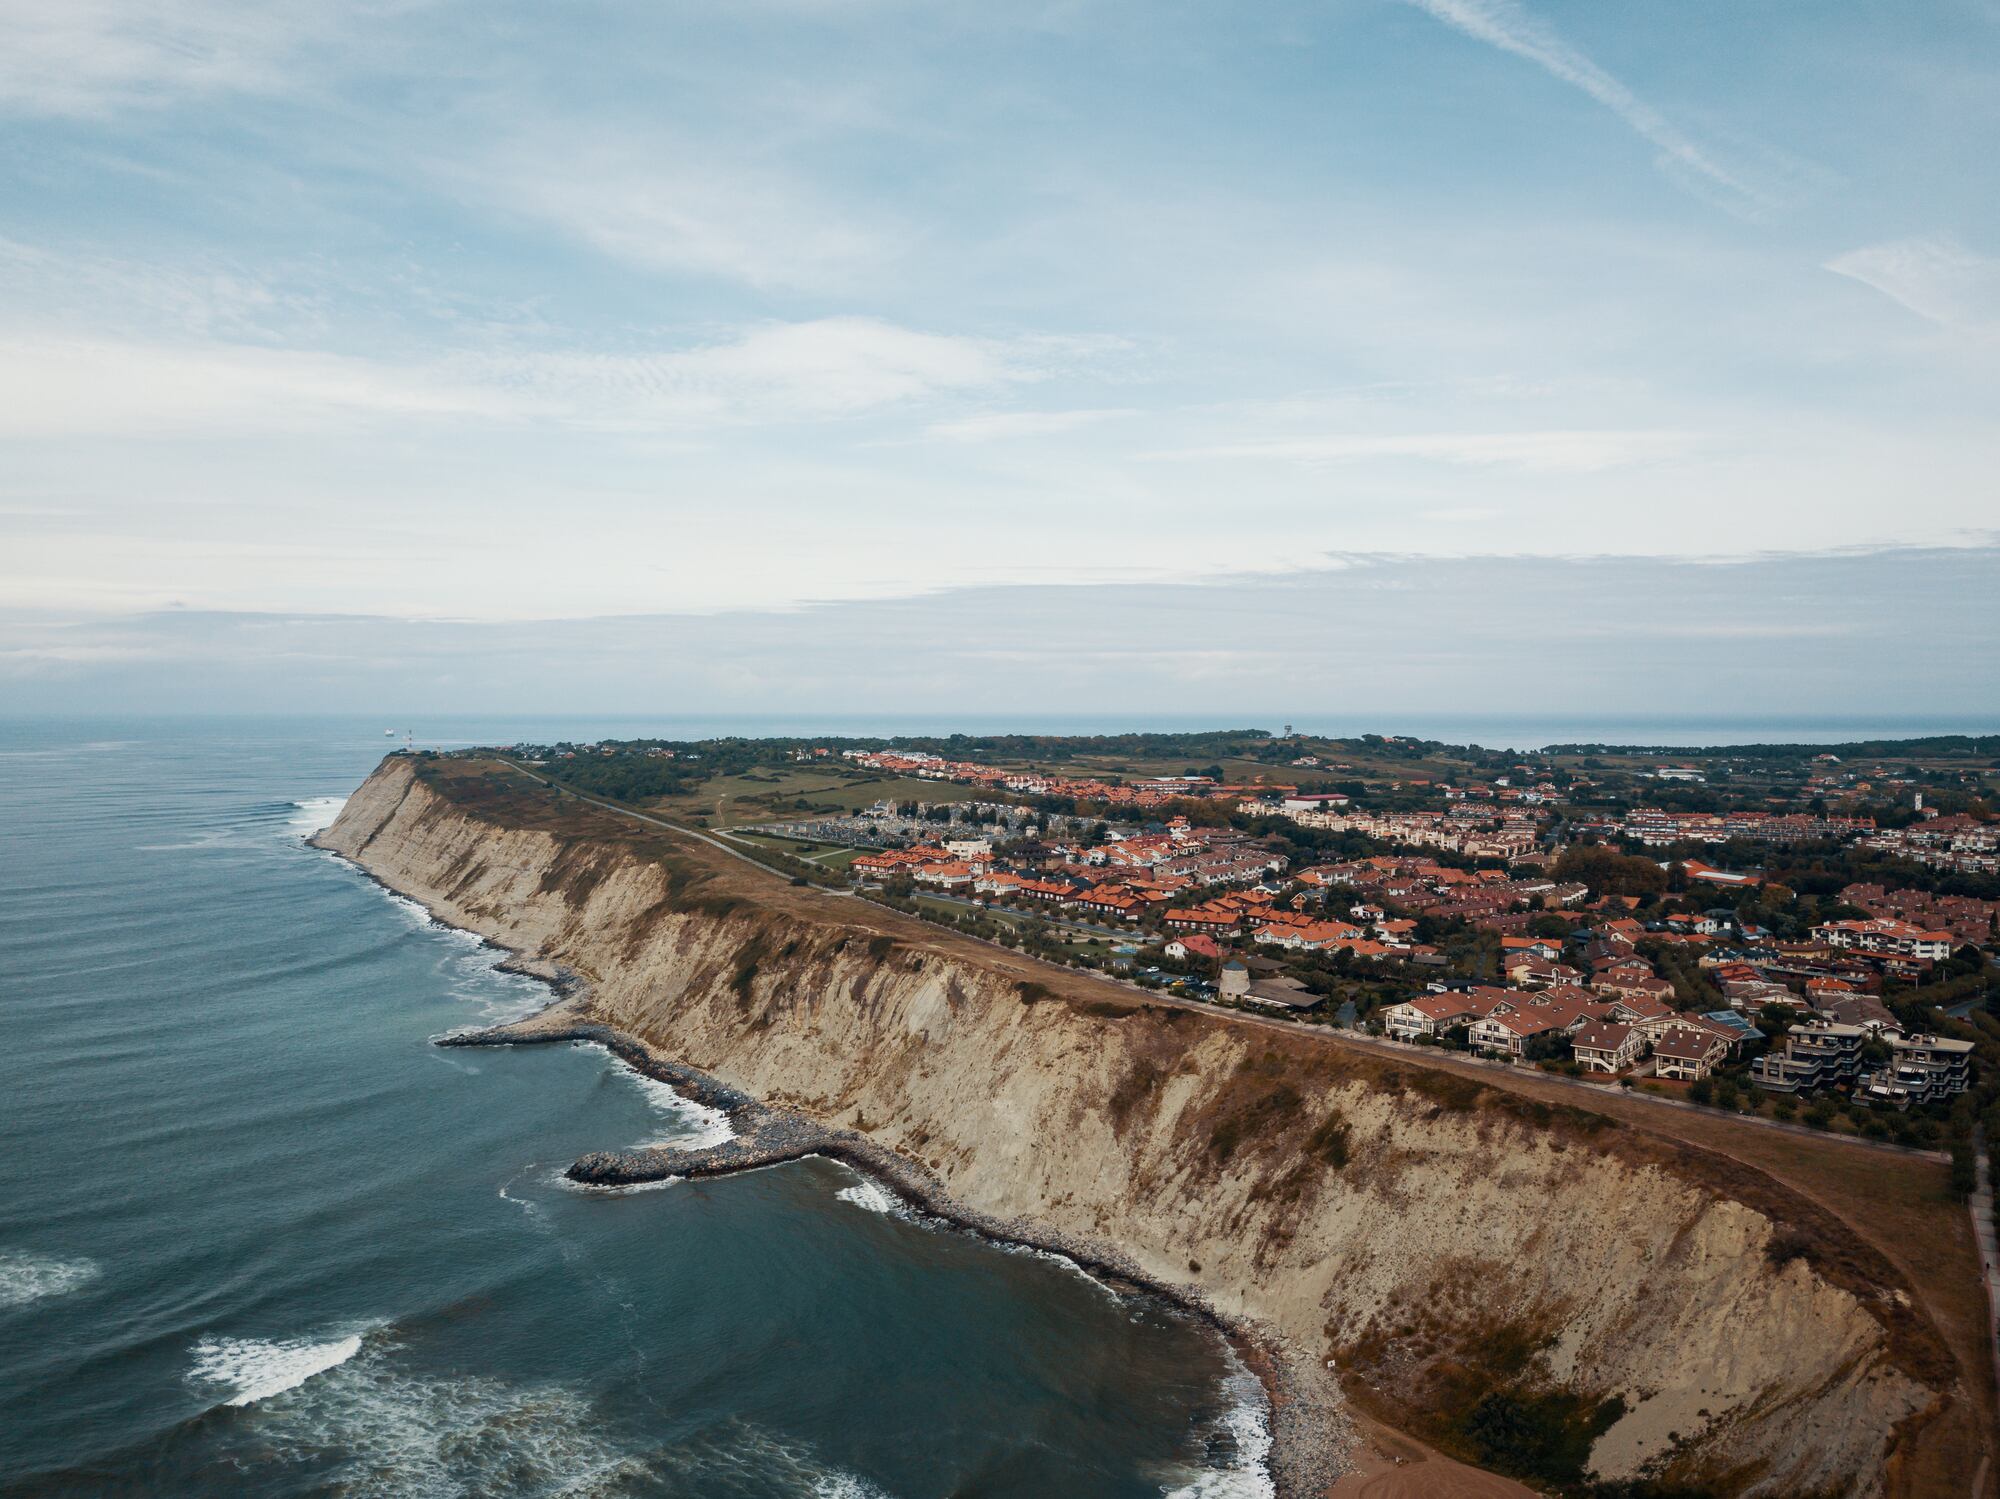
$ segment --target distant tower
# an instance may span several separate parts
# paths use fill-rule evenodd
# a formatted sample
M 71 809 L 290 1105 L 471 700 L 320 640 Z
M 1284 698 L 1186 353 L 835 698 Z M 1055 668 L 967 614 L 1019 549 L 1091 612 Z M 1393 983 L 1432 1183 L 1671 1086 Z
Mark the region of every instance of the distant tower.
M 1923 793 L 1919 791 L 1914 794 L 1913 801 L 1913 810 L 1922 811 L 1924 804 Z
M 1283 737 L 1288 738 L 1293 737 L 1294 729 L 1292 724 L 1286 723 L 1283 727 Z

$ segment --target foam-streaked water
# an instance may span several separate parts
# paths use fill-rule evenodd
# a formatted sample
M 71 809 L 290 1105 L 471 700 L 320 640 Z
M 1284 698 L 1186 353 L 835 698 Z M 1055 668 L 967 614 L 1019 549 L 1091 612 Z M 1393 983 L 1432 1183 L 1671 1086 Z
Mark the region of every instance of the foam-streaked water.
M 269 722 L 0 723 L 0 1099 L 0 1491 L 10 1495 L 580 1495 L 864 1499 L 934 1495 L 1258 1495 L 1265 1426 L 1256 1387 L 1208 1335 L 1158 1308 L 1117 1298 L 1064 1262 L 997 1249 L 940 1227 L 829 1161 L 614 1194 L 575 1189 L 560 1172 L 578 1153 L 666 1138 L 719 1138 L 727 1126 L 589 1046 L 469 1052 L 434 1048 L 433 1036 L 527 1012 L 547 997 L 531 980 L 497 971 L 498 955 L 303 844 L 381 754 L 380 725 Z M 534 734 L 526 724 L 466 729 L 468 739 Z

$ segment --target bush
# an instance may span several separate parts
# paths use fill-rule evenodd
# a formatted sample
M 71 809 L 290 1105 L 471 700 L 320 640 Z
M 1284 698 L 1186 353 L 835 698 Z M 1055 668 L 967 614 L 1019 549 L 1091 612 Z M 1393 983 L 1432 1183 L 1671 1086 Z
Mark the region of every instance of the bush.
M 1976 1169 L 1974 1151 L 1969 1141 L 1957 1139 L 1951 1145 L 1950 1189 L 1954 1195 L 1960 1198 L 1969 1197 L 1976 1186 Z
M 1707 1105 L 1714 1101 L 1714 1089 L 1709 1078 L 1700 1078 L 1691 1084 L 1688 1091 L 1689 1099 L 1698 1104 Z
M 1483 1461 L 1496 1468 L 1549 1484 L 1566 1485 L 1581 1483 L 1591 1446 L 1624 1412 L 1623 1402 L 1616 1398 L 1595 1404 L 1579 1396 L 1558 1394 L 1531 1396 L 1493 1392 L 1484 1396 L 1465 1419 L 1463 1431 Z

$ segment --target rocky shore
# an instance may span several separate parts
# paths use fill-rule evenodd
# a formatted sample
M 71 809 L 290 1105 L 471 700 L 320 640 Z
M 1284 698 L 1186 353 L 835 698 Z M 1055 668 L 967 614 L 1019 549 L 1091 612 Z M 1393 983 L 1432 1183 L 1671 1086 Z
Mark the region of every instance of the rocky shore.
M 1270 1476 L 1279 1499 L 1317 1499 L 1348 1469 L 1355 1437 L 1333 1374 L 1272 1328 L 1224 1314 L 1194 1289 L 1161 1282 L 1114 1249 L 1023 1220 L 994 1217 L 956 1200 L 933 1173 L 855 1131 L 831 1128 L 791 1110 L 771 1106 L 696 1069 L 664 1057 L 629 1035 L 584 1017 L 573 999 L 520 1022 L 438 1038 L 440 1046 L 469 1047 L 582 1041 L 602 1046 L 639 1072 L 674 1087 L 684 1098 L 727 1114 L 733 1139 L 693 1150 L 669 1145 L 586 1154 L 564 1173 L 580 1185 L 616 1187 L 663 1180 L 720 1176 L 815 1156 L 837 1160 L 877 1180 L 913 1210 L 995 1243 L 1061 1256 L 1121 1294 L 1152 1297 L 1208 1325 L 1224 1337 L 1266 1388 L 1271 1410 Z

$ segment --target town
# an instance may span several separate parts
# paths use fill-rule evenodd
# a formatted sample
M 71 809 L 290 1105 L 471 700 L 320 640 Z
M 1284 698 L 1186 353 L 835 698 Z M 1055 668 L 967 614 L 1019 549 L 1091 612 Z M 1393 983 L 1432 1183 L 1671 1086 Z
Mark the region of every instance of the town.
M 676 811 L 801 883 L 830 884 L 988 941 L 1183 1000 L 1348 1030 L 1387 1045 L 1437 1049 L 1816 1129 L 1931 1149 L 1960 1136 L 1978 1078 L 2000 1079 L 1978 1056 L 2000 1054 L 2000 1022 L 1989 1012 L 2000 892 L 2000 823 L 1992 816 L 1997 744 L 1658 753 L 1588 745 L 1525 755 L 1372 736 L 1352 742 L 1247 734 L 1153 737 L 1154 743 L 1018 739 L 982 745 L 771 741 L 518 747 L 571 784 Z

